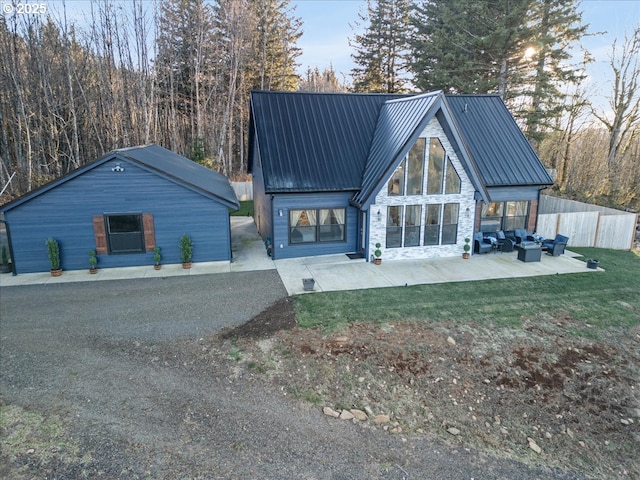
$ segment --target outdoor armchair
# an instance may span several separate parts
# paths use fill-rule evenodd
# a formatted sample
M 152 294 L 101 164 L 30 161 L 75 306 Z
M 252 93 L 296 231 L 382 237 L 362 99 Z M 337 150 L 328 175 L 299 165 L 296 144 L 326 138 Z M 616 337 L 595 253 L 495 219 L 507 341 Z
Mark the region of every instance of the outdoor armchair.
M 564 253 L 565 248 L 570 238 L 560 234 L 557 234 L 555 238 L 553 239 L 544 240 L 542 244 L 542 250 L 548 253 L 553 256 L 558 256 Z
M 516 239 L 516 244 L 520 244 L 524 241 L 534 241 L 532 234 L 530 234 L 524 229 L 515 229 L 514 231 L 515 241 Z
M 503 252 L 513 252 L 516 241 L 510 238 L 507 238 L 504 232 L 501 230 L 496 233 L 496 237 L 498 244 L 498 249 Z
M 490 253 L 493 249 L 493 244 L 490 238 L 483 236 L 482 232 L 477 232 L 473 234 L 474 244 L 474 253 Z

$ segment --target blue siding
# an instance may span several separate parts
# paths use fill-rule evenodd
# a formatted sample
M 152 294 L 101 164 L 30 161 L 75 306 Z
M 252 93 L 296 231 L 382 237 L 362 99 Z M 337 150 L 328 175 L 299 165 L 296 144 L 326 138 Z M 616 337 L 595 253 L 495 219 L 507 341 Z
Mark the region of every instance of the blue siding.
M 357 233 L 358 210 L 348 204 L 353 192 L 335 193 L 291 194 L 275 194 L 272 201 L 273 213 L 273 258 L 277 259 L 341 253 L 351 253 L 356 252 L 358 240 Z M 308 244 L 289 245 L 289 209 L 339 208 L 346 207 L 346 241 L 340 242 L 328 242 Z M 282 210 L 282 216 L 279 215 L 279 210 Z
M 107 213 L 152 213 L 154 218 L 156 244 L 162 250 L 162 263 L 180 263 L 178 244 L 179 237 L 186 232 L 194 242 L 193 262 L 229 260 L 231 256 L 228 207 L 214 200 L 120 158 L 100 165 L 6 212 L 5 216 L 10 228 L 14 254 L 14 263 L 17 273 L 48 271 L 50 267 L 45 244 L 47 237 L 53 237 L 60 243 L 62 270 L 88 269 L 88 251 L 95 248 L 92 216 Z M 138 254 L 114 255 L 98 255 L 98 268 L 118 267 L 153 264 L 152 252 Z M 125 172 L 112 172 L 117 162 L 124 167 Z

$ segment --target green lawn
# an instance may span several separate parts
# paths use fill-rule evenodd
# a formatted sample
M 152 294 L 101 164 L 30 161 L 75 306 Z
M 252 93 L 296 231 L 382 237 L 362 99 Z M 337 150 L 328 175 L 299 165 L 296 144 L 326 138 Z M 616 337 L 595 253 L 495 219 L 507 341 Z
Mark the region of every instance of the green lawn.
M 571 248 L 585 258 L 597 258 L 605 272 L 572 274 L 472 282 L 465 282 L 390 288 L 319 293 L 294 297 L 294 306 L 298 323 L 304 327 L 318 326 L 331 330 L 352 322 L 386 322 L 398 320 L 481 322 L 497 326 L 518 326 L 523 318 L 539 315 L 568 316 L 585 323 L 584 328 L 571 333 L 583 336 L 598 336 L 598 328 L 619 327 L 627 328 L 640 323 L 640 257 L 630 252 L 588 248 Z
M 240 201 L 240 209 L 237 211 L 230 211 L 231 216 L 253 216 L 253 200 L 248 200 L 250 201 Z

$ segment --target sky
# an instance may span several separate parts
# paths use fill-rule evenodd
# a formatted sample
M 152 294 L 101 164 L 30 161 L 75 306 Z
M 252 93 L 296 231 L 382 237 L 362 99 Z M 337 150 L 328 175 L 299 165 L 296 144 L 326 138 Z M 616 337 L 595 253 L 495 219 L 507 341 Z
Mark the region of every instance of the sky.
M 353 64 L 351 57 L 352 50 L 347 39 L 352 38 L 356 32 L 361 32 L 364 27 L 355 31 L 350 27 L 359 21 L 358 12 L 366 13 L 366 0 L 291 0 L 291 6 L 295 6 L 295 15 L 303 20 L 303 34 L 298 43 L 303 52 L 299 59 L 301 75 L 306 71 L 307 67 L 324 69 L 332 64 L 340 79 L 348 78 Z M 596 60 L 588 69 L 590 80 L 595 90 L 603 95 L 611 85 L 611 70 L 608 64 L 612 43 L 617 37 L 621 43 L 625 32 L 630 33 L 634 26 L 640 25 L 640 0 L 583 0 L 579 5 L 579 10 L 583 12 L 583 22 L 590 24 L 589 32 L 607 32 L 601 35 L 583 39 L 583 44 Z

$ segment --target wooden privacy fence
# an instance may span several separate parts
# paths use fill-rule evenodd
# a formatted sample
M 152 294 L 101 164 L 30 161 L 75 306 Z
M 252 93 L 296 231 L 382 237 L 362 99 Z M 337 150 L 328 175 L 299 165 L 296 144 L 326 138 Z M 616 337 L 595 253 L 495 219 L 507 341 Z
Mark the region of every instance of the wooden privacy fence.
M 560 198 L 541 195 L 538 212 L 537 233 L 547 238 L 554 238 L 557 233 L 570 237 L 569 246 L 593 247 L 624 250 L 632 249 L 638 221 L 638 215 L 609 208 L 592 205 Z
M 242 201 L 253 200 L 253 187 L 252 182 L 231 182 L 231 185 L 235 193 L 238 200 Z

